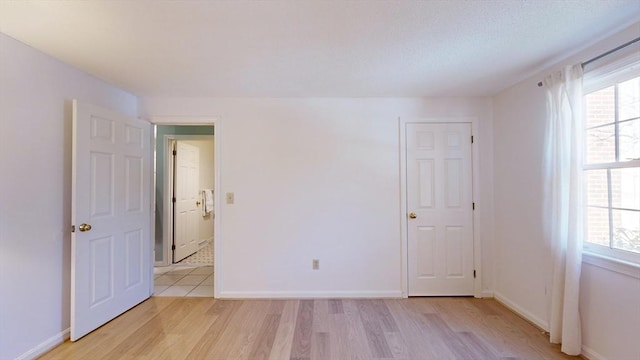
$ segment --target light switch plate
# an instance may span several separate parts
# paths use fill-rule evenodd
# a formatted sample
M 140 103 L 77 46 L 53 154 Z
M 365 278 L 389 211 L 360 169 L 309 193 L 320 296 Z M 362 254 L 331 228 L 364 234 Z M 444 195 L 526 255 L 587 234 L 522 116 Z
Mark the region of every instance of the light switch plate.
M 232 192 L 227 192 L 226 195 L 226 203 L 229 204 L 234 204 L 234 193 Z

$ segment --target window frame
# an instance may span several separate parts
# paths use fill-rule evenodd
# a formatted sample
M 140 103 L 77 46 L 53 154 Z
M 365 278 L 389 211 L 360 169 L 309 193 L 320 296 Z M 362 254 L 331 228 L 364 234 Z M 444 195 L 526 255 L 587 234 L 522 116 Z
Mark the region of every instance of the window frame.
M 619 263 L 625 268 L 632 267 L 640 270 L 640 253 L 619 249 L 612 247 L 612 210 L 618 209 L 612 205 L 612 201 L 610 177 L 610 171 L 614 169 L 635 168 L 640 168 L 640 159 L 619 161 L 619 123 L 618 92 L 618 85 L 623 82 L 640 76 L 640 59 L 631 58 L 627 57 L 585 73 L 583 85 L 583 105 L 585 110 L 587 105 L 587 96 L 593 93 L 611 86 L 615 86 L 615 109 L 614 122 L 587 127 L 586 117 L 587 113 L 583 110 L 583 117 L 584 121 L 583 130 L 584 137 L 582 166 L 583 174 L 590 170 L 606 170 L 607 174 L 608 202 L 607 206 L 595 206 L 607 210 L 609 215 L 609 246 L 602 245 L 586 241 L 586 235 L 583 243 L 583 251 L 587 253 L 586 262 L 599 266 L 607 262 Z M 615 147 L 615 162 L 587 164 L 587 133 L 589 129 L 607 126 L 614 125 Z M 587 188 L 586 185 L 583 192 L 584 210 L 590 207 L 587 201 Z M 588 224 L 587 211 L 584 211 L 585 236 Z M 626 119 L 621 122 L 634 121 L 631 119 Z

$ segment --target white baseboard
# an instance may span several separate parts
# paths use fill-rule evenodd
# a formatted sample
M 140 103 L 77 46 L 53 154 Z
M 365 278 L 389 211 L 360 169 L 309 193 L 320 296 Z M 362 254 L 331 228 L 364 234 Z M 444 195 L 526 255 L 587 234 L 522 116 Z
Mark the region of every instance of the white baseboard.
M 481 297 L 484 298 L 494 298 L 494 293 L 493 291 L 485 290 L 481 292 Z
M 221 291 L 218 298 L 229 299 L 278 299 L 299 298 L 303 299 L 316 298 L 402 298 L 402 292 L 398 290 L 399 291 L 362 291 L 358 292 L 354 291 L 272 291 L 259 292 L 247 291 Z
M 581 349 L 582 353 L 583 354 L 580 355 L 589 360 L 607 360 L 606 357 L 605 357 L 591 349 L 583 345 Z
M 549 327 L 547 322 L 543 320 L 532 314 L 528 311 L 519 306 L 512 301 L 501 294 L 497 292 L 494 292 L 494 298 L 508 308 L 545 331 L 549 331 Z
M 70 329 L 68 328 L 53 336 L 31 349 L 16 358 L 15 360 L 27 360 L 34 359 L 40 356 L 62 343 L 70 337 Z

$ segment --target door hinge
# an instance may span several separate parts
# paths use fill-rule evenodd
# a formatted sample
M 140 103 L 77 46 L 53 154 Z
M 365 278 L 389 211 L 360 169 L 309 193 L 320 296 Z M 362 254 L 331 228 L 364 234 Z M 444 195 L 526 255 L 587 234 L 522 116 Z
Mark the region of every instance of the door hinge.
M 172 150 L 174 151 L 172 152 L 174 156 L 177 155 L 177 151 L 176 150 Z
M 473 145 L 474 141 L 474 137 L 472 134 L 471 138 L 471 142 Z
M 72 225 L 71 227 L 71 231 L 72 233 L 75 232 L 75 225 Z
M 472 210 L 475 210 L 475 202 L 473 202 L 472 205 Z
M 176 248 L 176 246 L 174 245 L 172 245 L 172 250 L 175 250 Z
M 473 270 L 473 277 L 476 278 L 476 270 Z
M 172 197 L 172 202 L 175 203 L 176 203 L 176 198 L 174 197 Z

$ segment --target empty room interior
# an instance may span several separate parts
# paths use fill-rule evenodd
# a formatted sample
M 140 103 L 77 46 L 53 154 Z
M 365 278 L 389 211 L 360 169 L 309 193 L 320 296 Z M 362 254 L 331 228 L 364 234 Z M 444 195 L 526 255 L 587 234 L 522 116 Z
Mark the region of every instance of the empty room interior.
M 638 0 L 329 1 L 0 1 L 0 144 L 1 150 L 0 229 L 0 359 L 547 359 L 640 360 L 640 4 Z

